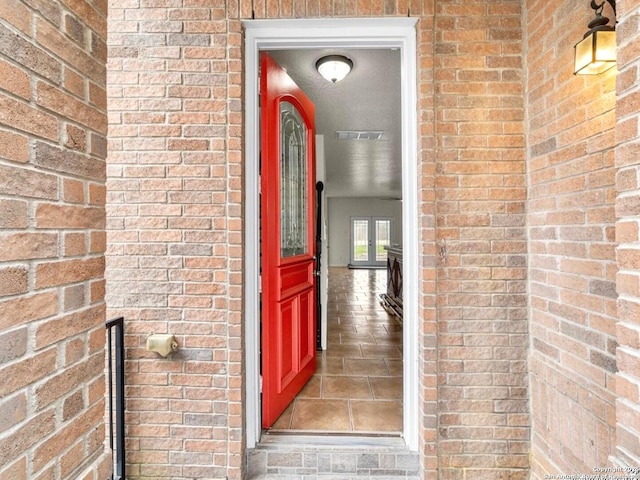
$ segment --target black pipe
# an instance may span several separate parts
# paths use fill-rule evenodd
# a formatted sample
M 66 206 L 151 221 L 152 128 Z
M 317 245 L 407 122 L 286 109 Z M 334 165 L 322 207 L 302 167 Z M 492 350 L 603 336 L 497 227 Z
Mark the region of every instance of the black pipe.
M 115 367 L 116 385 L 115 412 L 116 446 L 115 451 L 116 457 L 115 462 L 115 471 L 110 478 L 113 480 L 125 480 L 126 476 L 125 423 L 125 391 L 124 370 L 125 364 L 124 329 L 124 318 L 120 317 L 106 322 L 108 341 L 109 408 L 110 430 L 110 447 L 113 453 L 113 419 L 112 372 L 112 329 L 115 328 Z
M 321 292 L 321 263 L 322 241 L 322 192 L 325 186 L 321 180 L 316 183 L 316 248 L 316 270 L 315 274 L 316 282 L 316 348 L 318 351 L 322 349 L 322 340 L 321 321 L 322 315 Z

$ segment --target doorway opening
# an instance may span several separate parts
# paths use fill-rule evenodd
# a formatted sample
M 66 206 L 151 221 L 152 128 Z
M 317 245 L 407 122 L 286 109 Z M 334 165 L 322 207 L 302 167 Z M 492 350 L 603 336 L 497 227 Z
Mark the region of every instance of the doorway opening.
M 403 426 L 402 409 L 402 322 L 398 317 L 388 314 L 380 304 L 379 294 L 387 289 L 386 270 L 374 269 L 352 269 L 344 267 L 329 267 L 328 284 L 327 327 L 328 335 L 326 349 L 317 353 L 317 370 L 312 378 L 273 425 L 268 434 L 297 434 L 379 436 L 401 436 Z
M 417 259 L 418 234 L 417 209 L 417 148 L 415 19 L 398 18 L 394 19 L 261 20 L 244 22 L 246 30 L 246 135 L 246 224 L 245 315 L 247 411 L 247 446 L 252 449 L 260 439 L 260 324 L 260 253 L 258 169 L 259 161 L 259 127 L 257 76 L 257 61 L 259 52 L 264 50 L 338 48 L 378 48 L 399 49 L 401 58 L 401 88 L 402 222 L 406 232 L 403 241 L 405 259 Z M 404 319 L 402 331 L 402 348 L 385 368 L 402 368 L 402 388 L 389 388 L 402 391 L 401 435 L 409 449 L 416 450 L 418 443 L 418 393 L 419 389 L 417 336 L 418 324 L 418 280 L 417 261 L 407 262 L 404 295 Z M 374 338 L 374 327 L 367 334 L 352 325 L 350 331 L 334 333 L 341 337 L 368 335 Z M 386 283 L 384 270 L 374 271 Z M 380 280 L 369 278 L 367 288 L 372 291 L 371 284 Z M 394 327 L 388 324 L 387 333 L 393 334 Z M 378 385 L 379 390 L 386 387 Z

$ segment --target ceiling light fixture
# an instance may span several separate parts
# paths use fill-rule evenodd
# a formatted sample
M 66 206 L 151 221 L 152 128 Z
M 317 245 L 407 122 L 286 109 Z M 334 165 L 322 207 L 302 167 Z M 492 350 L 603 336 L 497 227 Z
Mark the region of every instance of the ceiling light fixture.
M 374 131 L 358 131 L 344 130 L 340 130 L 335 132 L 338 140 L 380 140 L 383 135 L 383 131 L 378 130 Z
M 346 77 L 349 74 L 353 67 L 353 62 L 348 58 L 342 55 L 329 55 L 321 58 L 316 62 L 316 68 L 320 75 L 330 82 L 335 83 L 340 81 Z
M 591 0 L 591 7 L 595 12 L 595 17 L 588 25 L 589 30 L 585 34 L 583 38 L 574 48 L 575 53 L 574 62 L 574 74 L 578 75 L 589 74 L 600 74 L 616 65 L 616 37 L 615 26 L 608 26 L 609 18 L 602 15 L 605 0 L 599 4 L 595 0 Z M 611 5 L 614 15 L 616 15 L 616 0 L 606 0 Z

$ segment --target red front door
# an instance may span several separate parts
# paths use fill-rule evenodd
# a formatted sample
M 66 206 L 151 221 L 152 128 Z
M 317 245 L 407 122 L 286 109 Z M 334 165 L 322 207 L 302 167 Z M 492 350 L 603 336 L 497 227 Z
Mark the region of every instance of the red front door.
M 261 58 L 261 230 L 262 306 L 261 340 L 262 354 L 262 426 L 269 429 L 315 372 L 316 366 L 315 330 L 316 324 L 314 267 L 315 263 L 314 221 L 315 151 L 314 105 L 286 73 L 267 53 L 263 52 Z

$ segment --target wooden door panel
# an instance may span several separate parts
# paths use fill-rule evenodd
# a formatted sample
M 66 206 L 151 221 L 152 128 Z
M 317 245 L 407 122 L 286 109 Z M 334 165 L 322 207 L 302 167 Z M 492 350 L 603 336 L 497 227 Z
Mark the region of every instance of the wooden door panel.
M 310 363 L 315 371 L 315 358 L 314 337 L 315 333 L 307 320 L 315 307 L 313 293 L 313 289 L 308 289 L 307 291 L 292 297 L 280 303 L 278 325 L 277 329 L 278 335 L 275 341 L 279 348 L 279 359 L 277 376 L 278 386 L 277 393 L 282 393 L 296 380 L 295 376 L 301 371 L 310 368 Z
M 298 354 L 299 362 L 299 368 L 301 371 L 309 367 L 309 364 L 313 363 L 313 368 L 315 371 L 315 358 L 316 354 L 315 341 L 315 330 L 309 322 L 301 321 L 299 327 L 299 332 L 298 337 L 304 341 L 300 341 Z M 298 296 L 300 313 L 300 318 L 309 318 L 314 314 L 315 308 L 315 293 L 313 289 L 309 289 Z
M 281 268 L 280 287 L 280 297 L 285 298 L 313 287 L 315 279 L 313 274 L 314 268 L 314 263 L 305 262 L 301 264 L 289 265 Z
M 263 388 L 262 393 L 262 426 L 269 429 L 284 410 L 315 372 L 315 334 L 316 322 L 314 269 L 315 265 L 315 143 L 314 106 L 288 75 L 267 53 L 263 51 L 261 58 L 261 255 L 262 277 L 261 343 Z
M 277 383 L 277 392 L 282 393 L 295 377 L 298 369 L 297 348 L 297 342 L 295 340 L 295 335 L 297 328 L 295 324 L 295 318 L 297 314 L 297 296 L 280 303 L 277 330 L 276 347 L 279 349 L 278 356 L 279 361 L 276 375 Z

